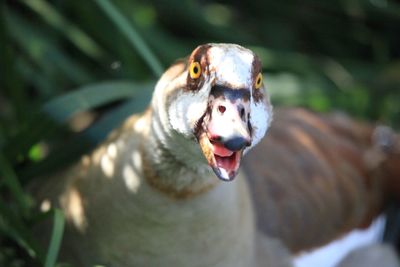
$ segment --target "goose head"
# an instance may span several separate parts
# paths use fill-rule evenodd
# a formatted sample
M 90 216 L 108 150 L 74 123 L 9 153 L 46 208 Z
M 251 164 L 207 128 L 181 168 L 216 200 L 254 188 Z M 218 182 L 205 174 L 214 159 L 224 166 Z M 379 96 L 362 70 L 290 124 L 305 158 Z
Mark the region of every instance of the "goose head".
M 231 181 L 237 175 L 242 156 L 259 142 L 265 134 L 269 126 L 272 115 L 272 109 L 263 82 L 261 63 L 258 57 L 250 50 L 234 44 L 206 44 L 198 47 L 193 51 L 186 62 L 171 67 L 163 76 L 157 84 L 155 94 L 163 95 L 152 106 L 164 106 L 164 124 L 168 124 L 173 131 L 189 140 L 195 141 L 191 146 L 197 146 L 197 150 L 206 161 L 218 178 L 224 181 Z

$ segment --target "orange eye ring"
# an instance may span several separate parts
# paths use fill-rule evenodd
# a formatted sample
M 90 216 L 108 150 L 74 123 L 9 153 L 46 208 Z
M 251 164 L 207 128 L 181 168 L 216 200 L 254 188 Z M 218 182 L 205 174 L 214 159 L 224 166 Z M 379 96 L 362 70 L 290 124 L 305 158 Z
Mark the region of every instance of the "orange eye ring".
M 256 78 L 255 83 L 255 88 L 258 89 L 262 86 L 263 78 L 262 73 L 259 73 Z
M 197 62 L 192 62 L 189 69 L 190 76 L 192 79 L 196 79 L 200 77 L 202 71 L 200 63 L 196 61 Z

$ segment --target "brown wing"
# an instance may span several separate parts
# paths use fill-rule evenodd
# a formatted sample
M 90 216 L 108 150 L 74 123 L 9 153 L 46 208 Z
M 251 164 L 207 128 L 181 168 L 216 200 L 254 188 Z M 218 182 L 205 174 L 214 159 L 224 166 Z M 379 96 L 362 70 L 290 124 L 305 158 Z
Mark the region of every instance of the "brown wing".
M 293 252 L 319 246 L 328 242 L 353 228 L 367 226 L 375 216 L 380 213 L 389 195 L 400 191 L 400 152 L 400 144 L 394 141 L 400 139 L 393 134 L 379 133 L 373 126 L 354 121 L 342 114 L 324 115 L 317 115 L 303 109 L 279 109 L 275 111 L 273 123 L 267 135 L 259 145 L 245 157 L 244 167 L 250 183 L 257 213 L 259 229 L 270 236 L 279 237 Z M 391 143 L 392 154 L 379 143 Z

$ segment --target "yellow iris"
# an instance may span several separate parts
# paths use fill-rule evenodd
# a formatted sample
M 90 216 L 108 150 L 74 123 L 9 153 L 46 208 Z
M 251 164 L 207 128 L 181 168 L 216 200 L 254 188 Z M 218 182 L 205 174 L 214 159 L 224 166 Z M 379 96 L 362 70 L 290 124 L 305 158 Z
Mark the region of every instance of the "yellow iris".
M 190 76 L 192 79 L 196 79 L 200 77 L 202 70 L 201 71 L 201 66 L 199 62 L 192 62 L 190 66 L 189 73 L 190 71 Z
M 261 87 L 263 80 L 263 78 L 262 73 L 259 73 L 256 78 L 255 83 L 255 88 L 258 89 Z

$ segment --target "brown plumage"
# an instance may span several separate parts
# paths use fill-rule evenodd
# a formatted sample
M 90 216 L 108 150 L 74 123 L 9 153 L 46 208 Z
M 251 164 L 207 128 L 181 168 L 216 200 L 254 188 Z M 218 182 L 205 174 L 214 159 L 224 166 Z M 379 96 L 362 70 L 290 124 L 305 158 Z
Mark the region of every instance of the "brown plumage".
M 270 236 L 278 237 L 294 252 L 322 245 L 357 227 L 366 227 L 382 210 L 389 198 L 400 196 L 400 138 L 389 129 L 355 121 L 342 114 L 319 115 L 305 110 L 294 109 L 275 109 L 274 119 L 266 138 L 245 157 L 245 168 L 255 204 L 259 229 Z

